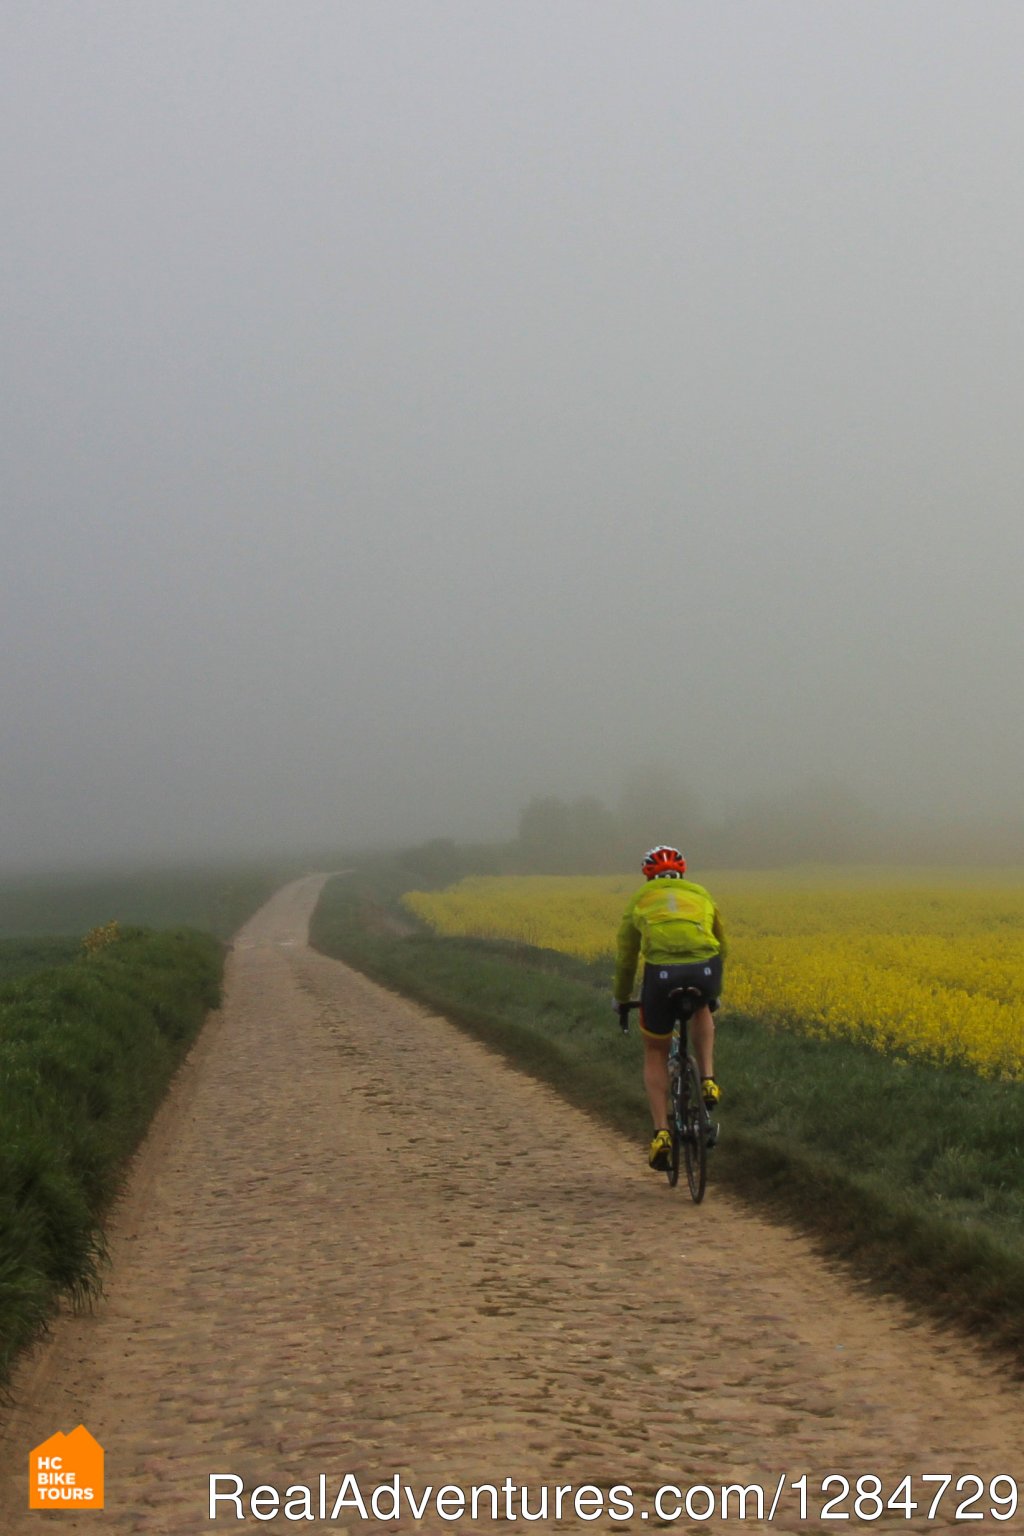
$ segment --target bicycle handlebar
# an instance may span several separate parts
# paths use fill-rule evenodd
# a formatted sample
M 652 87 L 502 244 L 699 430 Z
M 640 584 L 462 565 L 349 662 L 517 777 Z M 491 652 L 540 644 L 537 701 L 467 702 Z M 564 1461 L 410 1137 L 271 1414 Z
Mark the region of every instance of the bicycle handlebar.
M 641 1005 L 639 1001 L 632 1001 L 622 1004 L 621 1002 L 618 1006 L 620 1028 L 624 1033 L 629 1031 L 629 1021 L 628 1017 L 630 1012 L 635 1009 L 639 1009 Z

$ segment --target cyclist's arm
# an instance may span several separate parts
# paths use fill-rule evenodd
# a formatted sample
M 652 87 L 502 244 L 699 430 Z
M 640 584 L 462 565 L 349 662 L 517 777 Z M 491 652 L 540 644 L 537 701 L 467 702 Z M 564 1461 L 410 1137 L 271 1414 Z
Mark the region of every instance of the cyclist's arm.
M 727 953 L 727 942 L 724 929 L 720 915 L 716 906 L 714 914 L 712 929 L 714 936 L 719 944 L 719 952 L 724 960 Z
M 617 946 L 617 962 L 613 987 L 613 994 L 616 1001 L 622 1003 L 630 999 L 635 978 L 640 946 L 640 933 L 633 921 L 631 907 L 624 916 L 618 933 Z

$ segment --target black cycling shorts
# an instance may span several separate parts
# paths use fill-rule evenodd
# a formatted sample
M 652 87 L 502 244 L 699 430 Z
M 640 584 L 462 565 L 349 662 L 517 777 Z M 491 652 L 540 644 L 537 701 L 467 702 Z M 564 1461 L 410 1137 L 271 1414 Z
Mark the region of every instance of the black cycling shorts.
M 673 1005 L 669 1000 L 669 994 L 678 987 L 696 987 L 713 1013 L 718 1009 L 722 987 L 723 964 L 721 955 L 717 955 L 701 961 L 672 966 L 645 964 L 641 989 L 640 1028 L 643 1034 L 662 1039 L 672 1033 L 674 1021 Z

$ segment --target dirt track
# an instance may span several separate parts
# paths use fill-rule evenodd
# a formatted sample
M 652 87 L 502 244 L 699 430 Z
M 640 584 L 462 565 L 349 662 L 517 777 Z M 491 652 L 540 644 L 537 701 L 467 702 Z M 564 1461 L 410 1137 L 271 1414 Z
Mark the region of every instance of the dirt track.
M 364 1524 L 350 1512 L 335 1522 L 207 1518 L 207 1477 L 214 1471 L 280 1487 L 357 1474 L 364 1493 L 399 1472 L 414 1486 L 522 1482 L 537 1496 L 543 1484 L 631 1484 L 639 1507 L 660 1483 L 765 1482 L 808 1473 L 813 1514 L 816 1486 L 828 1472 L 877 1473 L 889 1492 L 906 1473 L 1024 1474 L 1019 1387 L 961 1341 L 859 1291 L 799 1238 L 751 1215 L 713 1188 L 701 1209 L 644 1168 L 639 1149 L 584 1117 L 447 1025 L 304 946 L 306 923 L 322 882 L 315 877 L 284 889 L 242 930 L 230 959 L 225 1009 L 210 1021 L 141 1152 L 112 1230 L 113 1262 L 104 1303 L 92 1317 L 64 1319 L 19 1373 L 0 1437 L 0 1533 L 35 1530 L 194 1533 L 205 1530 L 643 1531 L 661 1522 L 560 1521 Z M 107 1449 L 107 1513 L 28 1514 L 24 1502 L 28 1450 L 82 1421 Z M 678 1523 L 675 1530 L 845 1530 L 857 1522 L 800 1521 L 791 1491 L 772 1522 Z M 866 1526 L 875 1532 L 950 1530 L 956 1501 L 950 1494 L 934 1521 L 888 1514 Z M 964 1530 L 1024 1530 L 1024 1512 L 1011 1522 L 974 1521 Z

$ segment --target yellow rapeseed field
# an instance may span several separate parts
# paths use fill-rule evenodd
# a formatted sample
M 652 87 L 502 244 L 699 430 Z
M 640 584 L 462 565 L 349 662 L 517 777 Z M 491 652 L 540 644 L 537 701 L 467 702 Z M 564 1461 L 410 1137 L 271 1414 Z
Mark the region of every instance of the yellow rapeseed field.
M 1019 872 L 951 871 L 706 872 L 702 878 L 720 906 L 729 942 L 723 1006 L 813 1035 L 846 1035 L 897 1055 L 963 1061 L 988 1076 L 1024 1078 L 1024 879 Z M 610 977 L 615 934 L 629 894 L 640 887 L 642 879 L 586 877 L 472 877 L 444 891 L 407 893 L 407 907 L 439 934 L 505 938 L 608 963 Z

